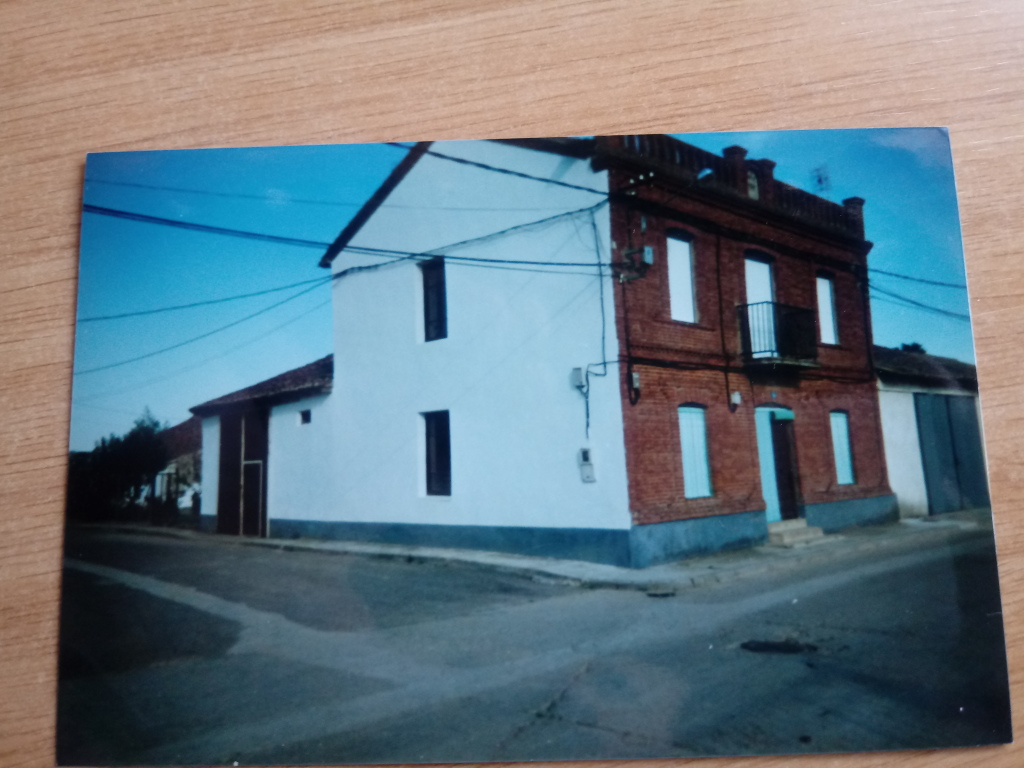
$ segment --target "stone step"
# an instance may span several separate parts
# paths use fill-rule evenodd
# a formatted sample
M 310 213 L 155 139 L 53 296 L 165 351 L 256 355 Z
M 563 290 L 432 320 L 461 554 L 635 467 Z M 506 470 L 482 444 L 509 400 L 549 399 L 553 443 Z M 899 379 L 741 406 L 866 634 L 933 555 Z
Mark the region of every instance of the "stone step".
M 805 518 L 795 518 L 773 522 L 768 524 L 768 528 L 769 532 L 786 530 L 791 529 L 802 529 L 807 527 L 807 522 Z
M 824 541 L 824 531 L 819 527 L 806 526 L 800 527 L 791 527 L 780 530 L 769 530 L 769 544 L 776 546 L 790 547 L 807 545 Z

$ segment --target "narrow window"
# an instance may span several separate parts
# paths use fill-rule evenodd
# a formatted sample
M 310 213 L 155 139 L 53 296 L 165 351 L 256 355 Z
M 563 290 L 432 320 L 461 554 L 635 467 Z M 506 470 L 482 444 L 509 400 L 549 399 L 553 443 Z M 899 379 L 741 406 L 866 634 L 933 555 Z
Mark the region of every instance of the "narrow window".
M 678 408 L 685 498 L 699 498 L 713 496 L 712 492 L 706 433 L 705 407 L 697 405 L 685 405 Z
M 830 416 L 833 450 L 836 468 L 837 483 L 841 485 L 853 484 L 855 482 L 850 439 L 848 413 L 841 411 L 832 411 Z
M 818 311 L 818 320 L 820 340 L 822 344 L 834 345 L 838 343 L 836 319 L 832 278 L 825 276 L 817 276 L 816 281 L 816 287 Z
M 424 334 L 424 341 L 443 339 L 447 337 L 447 322 L 445 276 L 444 261 L 443 257 L 437 257 L 420 264 L 423 280 Z
M 425 422 L 426 448 L 426 495 L 451 496 L 451 465 L 449 415 L 449 411 L 437 411 L 422 414 Z
M 697 319 L 694 284 L 692 242 L 674 237 L 670 237 L 667 241 L 670 306 L 670 315 L 673 320 L 684 322 L 695 323 Z
M 759 200 L 759 187 L 757 175 L 752 171 L 747 171 L 747 186 L 748 196 L 754 200 Z

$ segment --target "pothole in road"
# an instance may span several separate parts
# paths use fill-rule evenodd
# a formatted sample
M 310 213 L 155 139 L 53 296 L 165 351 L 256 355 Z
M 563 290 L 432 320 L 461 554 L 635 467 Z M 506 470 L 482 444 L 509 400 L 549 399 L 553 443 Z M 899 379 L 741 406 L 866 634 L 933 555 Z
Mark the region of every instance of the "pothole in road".
M 740 648 L 751 652 L 760 653 L 767 653 L 790 654 L 809 653 L 817 652 L 818 648 L 816 645 L 809 643 L 803 643 L 793 639 L 786 639 L 781 641 L 763 640 L 749 640 L 740 644 Z

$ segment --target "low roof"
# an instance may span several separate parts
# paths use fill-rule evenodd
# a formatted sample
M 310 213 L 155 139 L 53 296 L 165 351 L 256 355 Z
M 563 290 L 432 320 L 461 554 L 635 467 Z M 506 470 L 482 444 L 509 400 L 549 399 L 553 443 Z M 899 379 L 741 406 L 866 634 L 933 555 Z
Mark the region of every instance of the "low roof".
M 244 407 L 261 406 L 269 406 L 297 400 L 306 397 L 330 392 L 333 384 L 333 355 L 329 355 L 314 362 L 278 375 L 251 386 L 205 402 L 190 409 L 196 415 L 204 417 Z
M 172 459 L 198 452 L 201 448 L 201 418 L 195 415 L 176 425 L 163 430 L 157 435 L 166 448 L 168 457 Z
M 880 379 L 885 383 L 898 384 L 915 384 L 939 388 L 963 389 L 976 391 L 978 387 L 976 366 L 959 360 L 918 352 L 874 346 L 875 369 Z

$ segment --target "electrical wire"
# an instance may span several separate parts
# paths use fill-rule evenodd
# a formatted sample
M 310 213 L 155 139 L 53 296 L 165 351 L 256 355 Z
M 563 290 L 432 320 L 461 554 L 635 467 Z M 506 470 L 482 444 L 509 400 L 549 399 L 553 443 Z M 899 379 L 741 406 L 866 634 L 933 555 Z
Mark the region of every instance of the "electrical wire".
M 929 285 L 954 288 L 966 290 L 967 286 L 964 284 L 939 281 L 902 274 L 876 268 L 869 268 L 869 272 L 875 273 L 905 280 L 912 281 Z
M 969 322 L 971 317 L 967 314 L 956 312 L 908 298 L 898 293 L 887 290 L 876 285 L 872 284 L 869 289 L 890 297 L 911 306 L 941 315 Z M 885 300 L 875 296 L 881 300 Z
M 505 168 L 444 154 L 428 148 L 424 153 L 460 164 L 523 179 L 537 181 L 575 190 L 587 192 L 607 197 L 608 192 L 560 181 L 554 179 L 531 175 Z M 395 142 L 388 142 L 389 146 L 408 150 L 411 148 Z
M 292 245 L 309 246 L 314 243 L 318 247 L 325 244 L 242 230 L 200 224 L 130 212 L 87 205 L 82 208 L 87 212 L 146 223 L 247 239 L 267 240 Z M 446 255 L 446 260 L 471 266 L 550 274 L 582 275 L 589 276 L 594 265 L 589 263 L 498 259 Z M 318 278 L 252 292 L 214 299 L 129 312 L 80 318 L 77 322 L 91 322 L 121 319 L 200 307 L 265 295 L 304 285 L 329 282 L 339 275 L 331 277 Z M 434 250 L 439 251 L 478 243 L 526 229 L 546 225 L 565 218 L 594 211 L 606 203 L 603 201 L 597 205 L 558 214 L 511 227 L 479 237 L 457 242 Z M 432 258 L 437 254 L 433 252 L 415 252 L 352 246 L 346 250 L 367 255 L 401 256 L 405 259 L 420 260 Z M 581 271 L 562 271 L 551 269 L 536 269 L 536 267 L 562 267 Z
M 308 287 L 297 293 L 287 298 L 225 325 L 183 341 L 148 353 L 120 361 L 75 372 L 74 376 L 79 376 L 112 369 L 153 357 L 182 347 L 204 339 L 248 321 L 300 297 L 319 287 L 319 284 Z
M 242 349 L 267 338 L 331 303 L 329 298 L 279 324 L 243 342 L 187 366 L 178 369 L 170 373 L 138 382 L 122 389 L 106 390 L 100 393 L 72 399 L 72 403 L 88 405 L 90 401 L 136 391 L 174 378 L 202 367 L 213 361 L 226 357 Z
M 329 243 L 196 223 L 85 204 L 83 212 L 108 216 L 145 223 L 173 227 L 213 234 L 273 242 L 301 247 L 327 248 Z M 453 243 L 425 252 L 416 252 L 374 248 L 366 246 L 348 246 L 346 250 L 369 255 L 400 255 L 415 258 L 428 258 L 438 255 L 439 251 L 467 246 L 535 227 L 543 226 L 565 218 L 591 212 L 605 205 L 607 200 L 595 205 L 562 213 L 510 227 L 485 235 Z M 574 262 L 549 262 L 529 260 L 490 259 L 482 257 L 446 256 L 446 260 L 536 266 L 589 267 L 593 265 Z
M 326 283 L 331 281 L 332 277 L 328 276 L 298 282 L 254 292 L 184 304 L 168 306 L 115 314 L 79 318 L 77 322 L 82 323 L 121 319 L 155 314 L 218 304 L 248 298 L 256 297 L 316 283 Z
M 133 182 L 86 178 L 85 183 L 179 193 L 231 199 L 246 199 L 262 202 L 312 205 L 350 209 L 363 207 L 364 202 L 333 201 L 304 198 L 283 197 L 279 199 L 263 194 L 223 192 L 191 188 L 148 184 Z M 542 207 L 533 207 L 511 208 L 411 205 L 383 203 L 380 207 L 385 208 L 411 210 L 433 210 L 479 212 L 514 210 L 519 211 L 538 211 L 551 210 L 552 206 Z
M 319 241 L 273 235 L 211 225 L 207 225 L 126 211 L 88 204 L 83 204 L 83 212 L 107 216 L 144 223 L 163 225 L 199 232 L 229 236 L 308 248 L 323 249 L 328 247 L 330 243 Z

